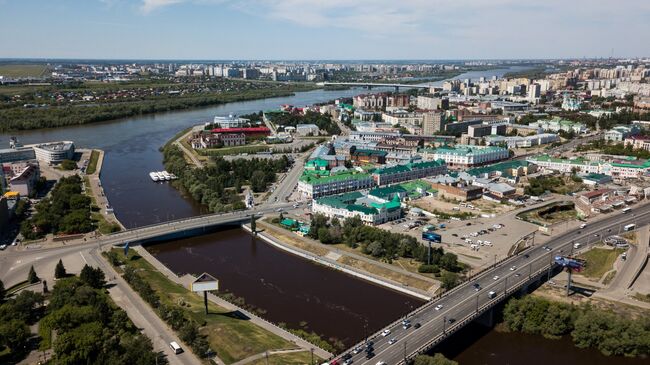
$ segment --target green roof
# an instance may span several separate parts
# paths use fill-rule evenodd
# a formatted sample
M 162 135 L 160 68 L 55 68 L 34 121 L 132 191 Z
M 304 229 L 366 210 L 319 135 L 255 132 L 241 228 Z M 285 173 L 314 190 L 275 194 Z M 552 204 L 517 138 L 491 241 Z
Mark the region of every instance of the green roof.
M 645 169 L 650 168 L 650 160 L 647 160 L 642 163 L 636 164 L 632 163 L 614 162 L 611 164 L 612 166 L 630 168 L 634 168 Z
M 381 168 L 376 169 L 372 174 L 384 175 L 388 174 L 392 174 L 409 171 L 441 166 L 445 164 L 445 160 L 435 160 L 433 161 L 426 161 L 422 162 L 410 163 L 402 165 L 397 165 L 389 167 Z
M 481 146 L 481 147 L 470 145 L 457 145 L 453 147 L 449 146 L 442 146 L 437 148 L 433 150 L 429 149 L 423 149 L 427 152 L 433 152 L 442 154 L 446 154 L 464 156 L 472 154 L 483 154 L 497 152 L 507 151 L 507 149 L 501 147 L 495 146 Z
M 324 176 L 316 172 L 307 173 L 303 172 L 303 174 L 299 180 L 313 185 L 316 184 L 323 184 L 335 181 L 353 180 L 368 179 L 372 177 L 368 174 L 362 173 L 344 172 L 328 176 Z
M 311 161 L 306 162 L 304 166 L 313 165 L 320 167 L 327 167 L 328 165 L 328 161 L 325 160 L 320 158 L 318 158 Z
M 407 190 L 403 187 L 399 185 L 393 185 L 391 186 L 381 187 L 370 190 L 368 194 L 377 197 L 384 199 L 386 199 L 395 194 L 407 192 Z
M 378 214 L 380 209 L 392 210 L 401 208 L 401 203 L 399 198 L 397 195 L 390 201 L 385 203 L 371 202 L 369 207 L 361 204 L 357 204 L 357 200 L 365 196 L 359 192 L 352 192 L 348 193 L 324 197 L 316 199 L 317 203 L 339 209 L 345 209 L 352 212 L 354 211 L 366 214 Z

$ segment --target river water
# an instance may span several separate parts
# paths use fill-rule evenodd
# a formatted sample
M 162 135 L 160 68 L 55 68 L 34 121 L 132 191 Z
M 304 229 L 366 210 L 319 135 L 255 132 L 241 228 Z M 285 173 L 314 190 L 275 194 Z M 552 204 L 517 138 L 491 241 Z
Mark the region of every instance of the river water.
M 173 271 L 179 274 L 207 272 L 220 279 L 220 290 L 231 292 L 246 299 L 246 303 L 265 311 L 263 317 L 275 323 L 284 322 L 292 328 L 301 328 L 300 322 L 305 322 L 309 331 L 315 331 L 325 339 L 337 338 L 349 347 L 364 337 L 364 326 L 367 322 L 368 335 L 378 330 L 387 324 L 421 305 L 421 300 L 371 284 L 325 266 L 317 265 L 298 257 L 284 252 L 253 237 L 241 228 L 223 229 L 217 233 L 166 243 L 148 246 L 147 250 Z
M 348 344 L 363 338 L 364 320 L 368 319 L 368 331 L 378 328 L 407 311 L 417 300 L 308 262 L 277 250 L 262 242 L 253 240 L 241 230 L 228 230 L 218 234 L 166 243 L 148 248 L 174 271 L 195 273 L 208 271 L 220 278 L 222 287 L 244 298 L 249 303 L 266 310 L 265 317 L 275 322 L 285 322 L 295 327 L 301 321 L 307 322 L 308 328 L 324 335 L 336 337 Z M 160 147 L 182 129 L 210 119 L 216 115 L 242 114 L 277 108 L 282 104 L 304 106 L 341 97 L 350 97 L 368 91 L 361 89 L 331 91 L 319 90 L 297 93 L 293 96 L 232 103 L 199 109 L 133 117 L 114 121 L 61 128 L 0 134 L 0 147 L 7 148 L 9 136 L 17 136 L 24 144 L 72 139 L 78 147 L 103 149 L 106 153 L 102 173 L 102 180 L 106 194 L 121 222 L 128 227 L 135 227 L 203 213 L 202 207 L 184 197 L 167 183 L 156 184 L 149 179 L 148 172 L 163 169 Z M 605 358 L 596 351 L 575 349 L 568 340 L 552 341 L 536 336 L 527 336 L 490 331 L 478 334 L 469 327 L 469 331 L 457 340 L 462 346 L 445 352 L 462 364 L 546 364 L 560 361 L 574 365 L 617 364 L 622 365 L 643 363 L 635 360 Z M 468 72 L 455 77 L 459 79 L 499 76 L 526 67 L 511 67 L 501 69 Z M 429 84 L 441 85 L 443 80 Z

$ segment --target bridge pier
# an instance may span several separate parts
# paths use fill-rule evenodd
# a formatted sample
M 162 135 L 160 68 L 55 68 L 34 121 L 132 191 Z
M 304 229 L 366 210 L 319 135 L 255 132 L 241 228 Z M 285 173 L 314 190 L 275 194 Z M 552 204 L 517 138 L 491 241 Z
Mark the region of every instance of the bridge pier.
M 491 308 L 485 312 L 475 319 L 475 322 L 480 324 L 486 327 L 493 327 L 495 324 L 494 308 Z

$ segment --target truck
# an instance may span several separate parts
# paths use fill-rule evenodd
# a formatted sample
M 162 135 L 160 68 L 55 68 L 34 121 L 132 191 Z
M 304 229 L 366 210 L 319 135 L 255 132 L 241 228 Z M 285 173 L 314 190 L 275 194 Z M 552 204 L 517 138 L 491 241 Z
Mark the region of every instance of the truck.
M 491 299 L 495 298 L 496 297 L 496 293 L 495 291 L 491 291 L 488 293 L 488 297 Z
M 624 231 L 629 231 L 634 230 L 636 225 L 634 224 L 627 224 L 629 225 L 625 225 L 623 228 Z

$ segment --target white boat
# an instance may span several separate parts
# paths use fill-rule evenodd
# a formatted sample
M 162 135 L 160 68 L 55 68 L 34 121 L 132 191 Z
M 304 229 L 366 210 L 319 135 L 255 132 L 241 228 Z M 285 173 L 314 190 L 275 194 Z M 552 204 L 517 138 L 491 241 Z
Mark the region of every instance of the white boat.
M 155 172 L 150 172 L 149 175 L 151 179 L 155 182 L 159 181 L 159 177 L 157 173 Z
M 165 179 L 162 173 L 160 172 L 155 172 L 158 178 L 158 181 L 165 181 Z
M 171 180 L 171 175 L 166 171 L 162 171 L 161 173 L 165 180 L 167 180 L 167 181 Z

